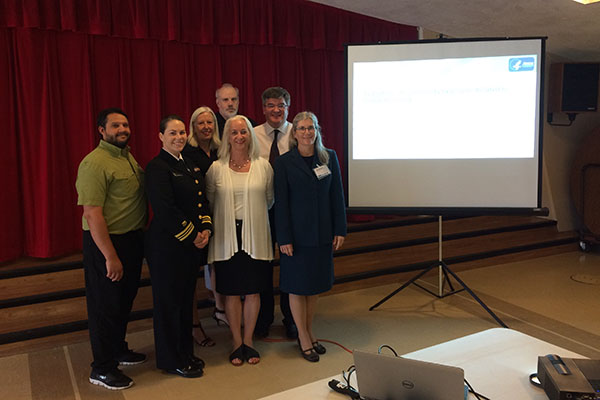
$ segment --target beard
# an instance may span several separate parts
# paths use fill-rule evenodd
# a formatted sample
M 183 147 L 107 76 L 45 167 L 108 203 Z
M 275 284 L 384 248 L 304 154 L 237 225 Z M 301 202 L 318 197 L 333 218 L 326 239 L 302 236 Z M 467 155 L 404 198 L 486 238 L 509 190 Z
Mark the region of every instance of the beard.
M 105 141 L 122 149 L 126 147 L 130 138 L 129 134 L 126 139 L 127 140 L 121 141 L 118 140 L 118 136 L 107 137 L 105 140 Z
M 222 113 L 224 118 L 227 119 L 231 118 L 237 115 L 237 109 L 229 110 L 231 109 L 227 109 Z

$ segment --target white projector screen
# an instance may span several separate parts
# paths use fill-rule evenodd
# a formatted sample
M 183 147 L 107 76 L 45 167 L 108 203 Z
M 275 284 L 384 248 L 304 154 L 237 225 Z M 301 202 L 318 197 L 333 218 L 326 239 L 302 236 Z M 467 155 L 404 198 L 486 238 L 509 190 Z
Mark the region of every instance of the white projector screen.
M 347 108 L 346 179 L 349 211 L 420 211 L 435 214 L 463 209 L 496 210 L 523 210 L 540 208 L 541 195 L 541 101 L 545 38 L 519 38 L 515 39 L 477 39 L 424 41 L 393 44 L 347 45 Z

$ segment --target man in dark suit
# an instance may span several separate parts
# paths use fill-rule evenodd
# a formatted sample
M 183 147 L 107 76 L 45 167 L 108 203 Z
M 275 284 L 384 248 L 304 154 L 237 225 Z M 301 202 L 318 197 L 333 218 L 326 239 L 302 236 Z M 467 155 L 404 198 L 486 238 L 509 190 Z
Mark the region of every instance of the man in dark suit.
M 254 129 L 260 148 L 260 156 L 269 160 L 272 165 L 279 156 L 287 152 L 289 148 L 289 138 L 292 126 L 287 120 L 291 97 L 288 91 L 281 87 L 270 87 L 265 90 L 262 95 L 263 112 L 265 116 L 265 122 Z M 270 327 L 274 319 L 274 294 L 272 289 L 261 294 L 261 306 L 255 330 L 255 336 L 259 338 L 268 336 Z M 288 294 L 281 292 L 280 297 L 280 306 L 283 316 L 283 322 L 286 332 L 286 336 L 291 339 L 297 339 L 298 333 L 290 308 Z M 274 213 L 272 208 L 269 214 L 272 237 L 275 243 Z

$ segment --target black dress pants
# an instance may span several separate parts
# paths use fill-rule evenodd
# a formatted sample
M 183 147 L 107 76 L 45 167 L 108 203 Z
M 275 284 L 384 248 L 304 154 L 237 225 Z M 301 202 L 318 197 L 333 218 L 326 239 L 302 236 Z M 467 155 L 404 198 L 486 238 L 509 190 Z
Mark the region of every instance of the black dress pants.
M 201 262 L 196 247 L 183 246 L 172 238 L 159 236 L 158 240 L 152 240 L 152 233 L 148 234 L 147 259 L 151 276 L 154 308 L 153 312 L 154 336 L 157 368 L 168 370 L 187 367 L 194 349 L 192 332 L 193 324 L 194 291 Z
M 273 270 L 274 262 L 271 262 L 271 271 L 270 276 L 271 281 L 268 289 L 260 293 L 260 301 L 261 303 L 256 325 L 255 331 L 260 332 L 266 332 L 274 321 L 274 310 L 275 306 L 273 284 Z M 286 326 L 290 324 L 294 325 L 294 322 L 289 303 L 289 295 L 286 293 L 280 292 L 280 307 L 283 317 L 283 322 Z M 275 227 L 274 208 L 273 206 L 269 211 L 269 219 L 274 250 L 276 246 Z
M 118 235 L 110 235 L 111 240 L 123 267 L 123 278 L 115 283 L 106 277 L 107 272 L 105 257 L 95 244 L 89 231 L 83 231 L 83 256 L 89 331 L 93 356 L 92 369 L 99 373 L 106 373 L 118 366 L 117 357 L 128 350 L 125 339 L 130 312 L 139 286 L 143 256 L 143 233 L 141 229 Z
M 275 306 L 273 284 L 273 262 L 271 262 L 271 284 L 269 289 L 260 293 L 260 299 L 261 303 L 255 331 L 266 331 L 274 321 L 274 310 Z M 294 324 L 294 322 L 289 303 L 289 293 L 280 292 L 280 307 L 283 317 L 283 325 Z

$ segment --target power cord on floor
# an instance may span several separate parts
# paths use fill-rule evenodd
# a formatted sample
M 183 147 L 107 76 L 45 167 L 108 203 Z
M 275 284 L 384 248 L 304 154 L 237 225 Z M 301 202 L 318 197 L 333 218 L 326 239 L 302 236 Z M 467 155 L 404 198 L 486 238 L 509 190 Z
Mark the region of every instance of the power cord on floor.
M 281 338 L 275 337 L 267 337 L 259 340 L 270 343 L 289 342 L 295 342 L 296 339 Z M 335 341 L 327 339 L 320 339 L 320 338 L 316 341 L 328 343 L 335 345 L 339 347 L 345 351 L 351 354 L 354 352 L 343 345 Z

